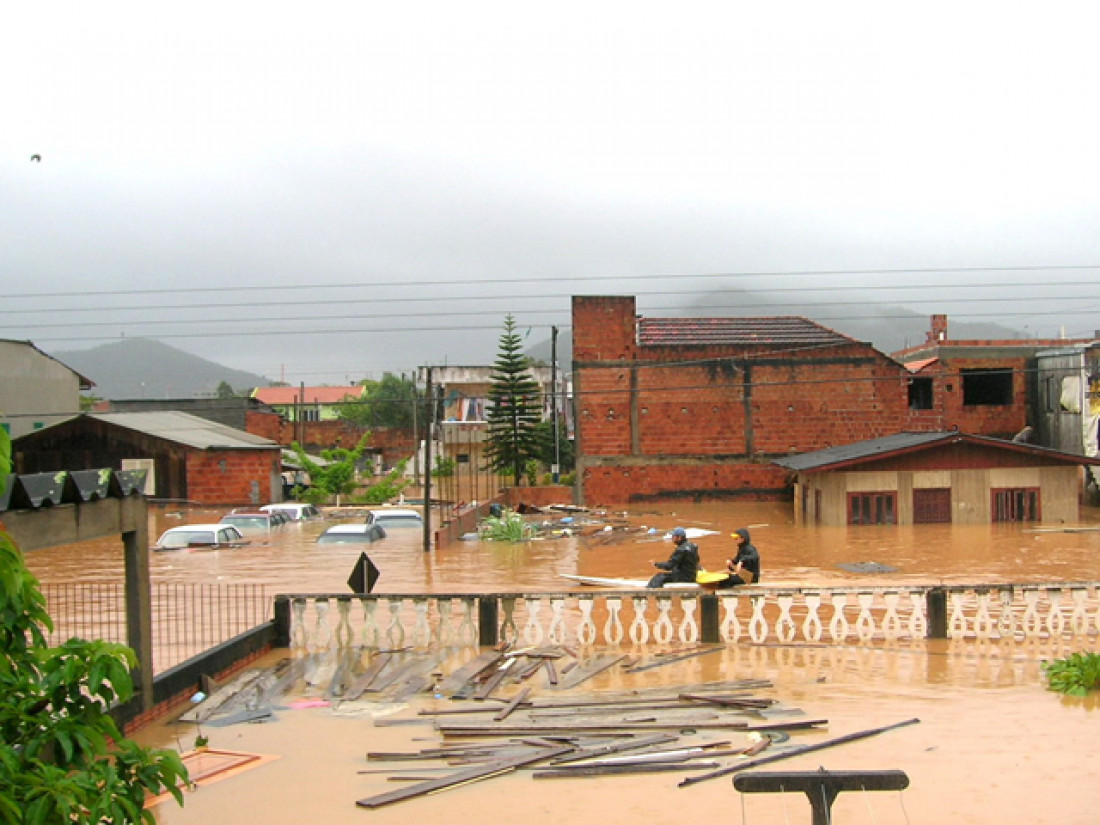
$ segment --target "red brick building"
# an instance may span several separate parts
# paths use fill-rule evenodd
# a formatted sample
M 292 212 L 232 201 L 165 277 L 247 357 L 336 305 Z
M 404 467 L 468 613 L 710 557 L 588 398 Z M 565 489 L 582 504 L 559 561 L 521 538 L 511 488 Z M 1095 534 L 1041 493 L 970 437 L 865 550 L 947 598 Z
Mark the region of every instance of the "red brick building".
M 573 347 L 579 494 L 584 503 L 620 503 L 671 499 L 716 500 L 734 498 L 773 499 L 789 493 L 785 472 L 771 462 L 774 458 L 882 436 L 913 428 L 909 413 L 909 372 L 903 365 L 872 347 L 800 317 L 734 318 L 637 318 L 633 296 L 574 296 L 572 306 Z M 942 429 L 942 423 L 929 421 L 924 429 Z
M 968 433 L 1011 439 L 1028 425 L 1035 426 L 1038 407 L 1038 353 L 1045 350 L 1092 344 L 1096 339 L 1044 339 L 952 340 L 949 336 L 947 315 L 933 315 L 925 343 L 893 353 L 892 357 L 905 364 L 912 374 L 909 390 L 912 429 L 955 429 Z

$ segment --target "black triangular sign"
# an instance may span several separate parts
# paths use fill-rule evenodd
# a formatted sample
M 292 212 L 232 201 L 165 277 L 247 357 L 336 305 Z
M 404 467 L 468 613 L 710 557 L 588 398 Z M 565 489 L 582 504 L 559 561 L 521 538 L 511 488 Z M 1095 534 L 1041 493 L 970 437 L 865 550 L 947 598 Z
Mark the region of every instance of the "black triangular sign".
M 360 556 L 349 578 L 347 583 L 353 592 L 362 595 L 370 594 L 380 574 L 378 569 L 364 552 Z

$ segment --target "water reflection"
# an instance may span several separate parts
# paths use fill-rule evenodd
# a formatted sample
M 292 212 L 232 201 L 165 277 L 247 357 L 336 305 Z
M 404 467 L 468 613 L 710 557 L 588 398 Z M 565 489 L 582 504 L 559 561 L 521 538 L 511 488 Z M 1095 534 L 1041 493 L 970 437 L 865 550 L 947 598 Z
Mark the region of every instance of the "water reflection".
M 666 558 L 671 546 L 662 535 L 676 524 L 718 531 L 697 540 L 704 566 L 718 570 L 733 551 L 732 529 L 749 525 L 763 559 L 763 584 L 807 584 L 840 585 L 868 582 L 933 583 L 1013 583 L 1100 580 L 1100 507 L 1083 507 L 1072 531 L 1034 524 L 878 526 L 844 527 L 795 524 L 789 503 L 748 503 L 744 504 L 678 504 L 670 509 L 611 513 L 614 523 L 629 525 L 607 534 L 594 524 L 593 533 L 517 544 L 467 541 L 424 553 L 420 531 L 391 531 L 385 540 L 362 546 L 316 544 L 316 536 L 334 522 L 360 520 L 349 516 L 289 524 L 268 533 L 250 535 L 251 545 L 239 549 L 153 552 L 150 559 L 152 582 L 253 583 L 270 585 L 273 592 L 342 593 L 360 552 L 366 551 L 381 572 L 376 593 L 543 591 L 570 589 L 560 574 L 648 578 L 653 570 L 650 560 Z M 118 581 L 124 572 L 120 539 L 109 538 L 33 551 L 26 558 L 32 571 L 45 583 Z M 150 508 L 150 541 L 165 529 L 187 523 L 217 521 L 223 511 L 197 508 L 183 510 Z M 839 566 L 871 562 L 895 570 L 885 573 L 852 572 Z M 554 521 L 559 517 L 549 513 L 540 520 Z

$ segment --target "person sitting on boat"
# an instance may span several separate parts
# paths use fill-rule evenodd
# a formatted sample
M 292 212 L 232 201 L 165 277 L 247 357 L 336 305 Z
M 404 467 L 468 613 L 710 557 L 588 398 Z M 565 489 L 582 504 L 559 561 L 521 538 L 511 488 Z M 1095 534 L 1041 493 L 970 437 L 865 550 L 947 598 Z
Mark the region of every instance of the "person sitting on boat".
M 676 527 L 671 532 L 671 537 L 675 547 L 668 561 L 653 561 L 654 566 L 663 571 L 654 575 L 646 586 L 652 588 L 659 588 L 670 583 L 695 583 L 699 565 L 699 554 L 698 547 L 692 542 L 688 541 L 685 529 L 681 527 Z
M 749 530 L 745 528 L 740 528 L 730 535 L 738 541 L 738 550 L 735 558 L 727 559 L 726 566 L 729 573 L 726 579 L 716 584 L 717 588 L 726 588 L 758 583 L 760 579 L 760 556 L 758 550 L 751 542 Z

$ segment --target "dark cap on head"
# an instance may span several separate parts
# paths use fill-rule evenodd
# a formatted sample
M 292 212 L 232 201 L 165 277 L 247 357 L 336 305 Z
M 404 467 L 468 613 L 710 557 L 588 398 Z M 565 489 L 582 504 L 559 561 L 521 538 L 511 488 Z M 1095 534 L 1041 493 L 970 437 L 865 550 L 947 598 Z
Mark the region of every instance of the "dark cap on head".
M 687 536 L 685 529 L 681 527 L 677 527 L 672 530 L 670 535 L 675 538 L 676 537 L 686 538 Z

